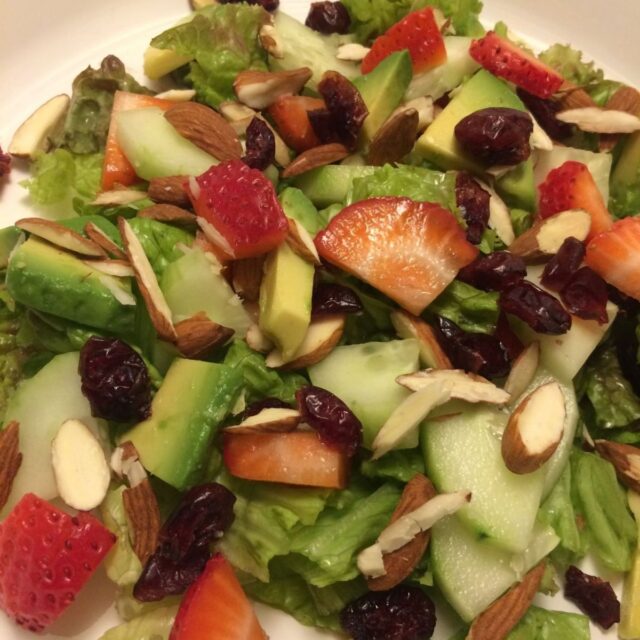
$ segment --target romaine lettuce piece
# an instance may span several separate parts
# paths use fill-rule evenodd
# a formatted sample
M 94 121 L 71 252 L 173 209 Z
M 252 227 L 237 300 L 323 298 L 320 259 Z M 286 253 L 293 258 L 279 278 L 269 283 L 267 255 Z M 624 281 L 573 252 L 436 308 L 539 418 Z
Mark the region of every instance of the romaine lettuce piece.
M 511 632 L 505 640 L 590 640 L 589 619 L 582 615 L 556 611 L 549 611 L 532 605 L 515 628 Z
M 178 605 L 173 606 L 157 608 L 109 630 L 101 636 L 99 640 L 131 640 L 134 638 L 137 640 L 168 640 L 169 638 L 178 609 Z
M 379 459 L 374 461 L 370 460 L 366 460 L 362 462 L 360 470 L 362 474 L 366 477 L 374 479 L 378 478 L 385 480 L 390 479 L 406 483 L 417 473 L 425 474 L 425 466 L 423 457 L 417 449 L 410 449 L 408 450 L 395 450 L 390 452 Z

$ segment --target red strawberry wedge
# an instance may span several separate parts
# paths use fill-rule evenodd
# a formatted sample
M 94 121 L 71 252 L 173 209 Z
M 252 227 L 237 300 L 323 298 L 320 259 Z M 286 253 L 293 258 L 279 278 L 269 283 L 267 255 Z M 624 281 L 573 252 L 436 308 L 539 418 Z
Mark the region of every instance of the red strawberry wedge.
M 269 640 L 262 628 L 230 564 L 221 554 L 216 554 L 208 562 L 203 572 L 185 594 L 176 617 L 169 640 Z
M 473 59 L 493 74 L 515 84 L 522 89 L 541 98 L 550 98 L 560 87 L 564 81 L 563 77 L 557 72 L 516 45 L 490 31 L 483 38 L 473 41 L 470 48 L 470 53 Z
M 33 494 L 25 494 L 0 526 L 0 608 L 21 626 L 35 632 L 41 632 L 56 619 L 72 602 L 115 542 L 115 536 L 90 514 L 82 513 L 73 517 L 59 510 Z
M 628 218 L 615 222 L 610 229 L 599 234 L 592 239 L 587 246 L 585 260 L 587 265 L 595 271 L 605 280 L 627 295 L 640 301 L 640 216 Z
M 539 216 L 545 218 L 567 209 L 580 208 L 586 210 L 591 216 L 591 226 L 589 238 L 593 237 L 597 234 L 610 228 L 613 221 L 602 196 L 587 166 L 582 163 L 572 161 L 568 161 L 559 167 L 550 171 L 543 183 L 539 187 Z
M 197 216 L 205 221 L 203 229 L 208 239 L 232 257 L 239 259 L 256 256 L 266 253 L 280 245 L 287 235 L 288 223 L 271 182 L 260 171 L 250 168 L 240 160 L 231 160 L 210 168 L 207 172 L 196 178 L 197 188 L 190 186 L 190 196 Z
M 419 315 L 453 280 L 460 269 L 474 260 L 479 250 L 466 240 L 465 233 L 452 214 L 436 204 L 395 197 L 380 197 L 358 202 L 346 208 L 333 218 L 327 228 L 319 233 L 315 239 L 317 250 L 322 258 L 372 285 L 415 315 Z
M 435 19 L 433 8 L 429 7 L 422 10 L 411 13 L 394 25 L 374 41 L 370 50 L 361 63 L 361 73 L 366 74 L 373 70 L 381 61 L 394 52 L 407 49 L 411 57 L 414 73 L 422 72 L 440 65 L 446 61 L 447 55 L 442 35 Z

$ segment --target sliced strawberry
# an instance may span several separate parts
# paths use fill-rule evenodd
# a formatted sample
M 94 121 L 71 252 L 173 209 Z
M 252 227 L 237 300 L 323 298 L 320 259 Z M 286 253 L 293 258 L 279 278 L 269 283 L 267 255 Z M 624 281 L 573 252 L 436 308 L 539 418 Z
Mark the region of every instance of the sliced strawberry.
M 394 52 L 407 49 L 411 57 L 415 74 L 442 65 L 447 58 L 443 37 L 436 21 L 433 8 L 428 7 L 422 10 L 411 13 L 391 27 L 374 41 L 370 50 L 361 63 L 361 73 L 366 74 L 373 70 L 381 61 Z
M 102 176 L 102 189 L 106 191 L 114 188 L 117 184 L 127 186 L 135 183 L 137 178 L 135 170 L 122 151 L 117 141 L 117 128 L 115 114 L 128 110 L 149 107 L 157 107 L 165 111 L 176 103 L 174 102 L 153 97 L 148 95 L 132 93 L 124 91 L 116 91 L 114 99 L 106 144 Z
M 231 160 L 212 167 L 208 171 L 196 178 L 198 189 L 189 188 L 190 195 L 196 214 L 212 226 L 218 237 L 217 242 L 207 233 L 210 239 L 236 258 L 252 257 L 266 253 L 278 246 L 285 239 L 288 229 L 288 223 L 271 182 L 260 171 L 250 168 L 240 160 Z
M 564 81 L 563 77 L 553 69 L 511 42 L 490 31 L 483 38 L 473 41 L 470 48 L 471 57 L 493 74 L 515 84 L 522 89 L 541 98 L 549 99 L 560 87 Z
M 636 216 L 617 221 L 607 230 L 595 236 L 589 243 L 586 250 L 586 264 L 599 274 L 606 281 L 627 295 L 640 300 L 640 217 Z
M 559 167 L 550 171 L 543 183 L 540 184 L 539 213 L 540 217 L 545 218 L 565 210 L 575 208 L 582 208 L 590 214 L 592 220 L 589 238 L 610 228 L 613 221 L 602 196 L 587 166 L 581 163 L 573 161 L 568 161 Z
M 229 472 L 236 477 L 258 481 L 277 482 L 295 485 L 312 486 L 331 488 L 344 488 L 347 483 L 349 460 L 347 455 L 322 443 L 315 432 L 304 431 L 284 433 L 227 434 L 224 438 L 223 457 Z
M 459 270 L 474 260 L 479 250 L 466 240 L 465 233 L 452 214 L 436 204 L 395 197 L 381 197 L 362 201 L 347 207 L 331 220 L 327 228 L 317 235 L 315 241 L 319 253 L 322 258 L 367 282 L 387 295 L 413 314 L 418 315 L 439 295 L 456 276 Z
M 287 145 L 299 153 L 321 144 L 320 140 L 313 129 L 308 116 L 309 111 L 323 109 L 327 106 L 322 99 L 303 96 L 295 96 L 291 95 L 278 98 L 267 110 L 279 133 Z
M 0 525 L 0 607 L 22 627 L 37 632 L 44 630 L 70 605 L 115 542 L 115 536 L 90 514 L 82 513 L 73 518 L 32 494 L 26 494 L 15 506 L 7 518 Z
M 221 554 L 216 554 L 208 562 L 203 572 L 186 593 L 182 601 L 170 635 L 169 640 L 268 640 L 268 637 L 260 625 L 250 602 L 244 592 L 230 564 Z

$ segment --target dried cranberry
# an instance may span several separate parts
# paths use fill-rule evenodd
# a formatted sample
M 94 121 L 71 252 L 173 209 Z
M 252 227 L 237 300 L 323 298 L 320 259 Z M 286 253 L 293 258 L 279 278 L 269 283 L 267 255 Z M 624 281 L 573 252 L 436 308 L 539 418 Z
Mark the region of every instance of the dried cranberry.
M 186 493 L 161 530 L 157 549 L 147 562 L 140 577 L 134 587 L 134 597 L 141 602 L 157 601 L 169 595 L 177 595 L 183 593 L 201 574 L 211 554 L 210 545 L 219 539 L 231 525 L 234 519 L 233 507 L 235 502 L 235 496 L 221 484 L 210 483 L 194 487 Z
M 482 188 L 478 182 L 473 179 L 471 175 L 465 172 L 457 173 L 455 189 L 456 202 L 467 225 L 467 240 L 473 244 L 479 244 L 482 238 L 483 233 L 488 224 L 490 209 L 489 203 L 490 199 L 490 194 Z
M 274 162 L 275 154 L 275 138 L 273 133 L 269 126 L 260 118 L 254 117 L 246 130 L 246 154 L 241 160 L 250 167 L 262 171 Z
M 1 146 L 0 148 L 0 178 L 7 176 L 9 174 L 11 167 L 11 155 L 3 153 Z
M 515 165 L 527 160 L 531 152 L 529 140 L 533 129 L 531 117 L 525 112 L 507 108 L 488 108 L 477 111 L 462 119 L 455 127 L 455 136 L 464 150 L 478 160 L 491 165 Z
M 608 318 L 606 307 L 608 300 L 608 290 L 605 281 L 591 269 L 585 266 L 575 272 L 560 293 L 561 300 L 569 312 L 581 318 L 589 320 L 597 320 L 599 324 L 607 324 Z
M 246 2 L 252 5 L 258 5 L 267 11 L 272 12 L 277 10 L 279 6 L 279 0 L 218 0 L 220 4 L 226 4 Z
M 440 97 L 438 99 L 434 100 L 434 106 L 438 107 L 442 109 L 446 108 L 451 101 L 451 98 L 449 93 L 445 93 Z
M 310 7 L 308 15 L 305 22 L 305 25 L 316 31 L 325 34 L 331 34 L 333 33 L 344 34 L 348 33 L 351 22 L 349 14 L 343 3 L 339 1 L 333 2 L 327 0 L 317 2 L 313 2 Z
M 529 93 L 522 89 L 518 88 L 517 93 L 520 98 L 527 108 L 533 115 L 538 123 L 551 138 L 557 141 L 563 140 L 569 137 L 573 134 L 573 127 L 569 124 L 563 122 L 557 119 L 557 114 L 562 108 L 559 102 L 551 99 L 544 99 Z
M 340 142 L 340 136 L 337 130 L 337 124 L 333 115 L 327 108 L 310 110 L 307 114 L 310 123 L 316 135 L 322 144 L 326 144 Z
M 304 386 L 295 393 L 298 407 L 304 419 L 313 429 L 317 431 L 321 441 L 329 446 L 339 449 L 351 457 L 356 453 L 362 442 L 362 424 L 345 403 L 331 392 L 316 386 Z
M 428 596 L 418 587 L 399 585 L 388 591 L 369 592 L 347 605 L 341 613 L 341 626 L 355 640 L 425 640 L 432 637 L 435 629 L 436 619 L 435 606 Z
M 333 117 L 336 129 L 341 142 L 351 149 L 355 148 L 361 127 L 368 114 L 368 110 L 357 88 L 346 77 L 335 71 L 326 71 L 318 85 L 318 91 L 325 101 L 327 108 Z
M 544 287 L 554 291 L 560 291 L 569 281 L 572 275 L 578 270 L 585 256 L 585 248 L 582 242 L 573 237 L 569 237 L 563 243 L 558 251 L 549 261 L 545 266 L 541 281 Z
M 146 365 L 140 355 L 126 343 L 118 339 L 93 336 L 85 344 L 80 351 L 79 370 L 82 391 L 89 401 L 93 416 L 119 422 L 140 421 L 149 417 L 151 409 L 151 385 Z
M 565 573 L 565 584 L 564 593 L 567 598 L 575 603 L 592 621 L 606 629 L 610 628 L 613 624 L 620 621 L 620 604 L 613 589 L 609 583 L 597 577 L 586 574 L 574 566 L 570 566 Z
M 289 404 L 277 398 L 273 398 L 269 397 L 261 400 L 256 401 L 248 405 L 239 417 L 239 421 L 243 421 L 252 416 L 256 415 L 265 409 L 272 408 L 291 408 Z
M 509 361 L 513 362 L 521 353 L 524 349 L 524 345 L 514 332 L 507 318 L 505 313 L 501 311 L 498 317 L 494 334 L 506 354 Z
M 571 327 L 571 317 L 556 298 L 529 282 L 523 281 L 502 291 L 500 297 L 500 305 L 503 311 L 514 315 L 522 320 L 538 333 L 556 335 L 565 334 Z
M 359 298 L 352 289 L 343 285 L 332 283 L 321 283 L 314 285 L 312 304 L 312 314 L 317 315 L 343 313 L 358 313 L 362 311 L 363 307 Z
M 498 291 L 523 280 L 526 275 L 526 266 L 523 259 L 506 251 L 499 251 L 486 255 L 481 255 L 473 262 L 461 270 L 458 274 L 458 279 L 480 289 L 491 291 Z

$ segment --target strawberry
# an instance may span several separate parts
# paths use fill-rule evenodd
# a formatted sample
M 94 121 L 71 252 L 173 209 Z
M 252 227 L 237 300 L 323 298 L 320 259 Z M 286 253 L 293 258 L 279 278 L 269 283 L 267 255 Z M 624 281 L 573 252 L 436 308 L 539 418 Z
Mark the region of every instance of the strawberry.
M 415 315 L 419 315 L 453 280 L 460 269 L 474 260 L 479 250 L 466 240 L 465 233 L 452 214 L 436 204 L 395 197 L 378 197 L 356 203 L 342 210 L 315 239 L 317 250 L 322 258 L 369 283 Z
M 268 637 L 262 628 L 230 564 L 221 554 L 216 554 L 208 562 L 203 572 L 186 593 L 182 601 L 170 635 L 169 640 L 267 640 Z
M 229 472 L 236 477 L 258 481 L 277 482 L 295 485 L 312 486 L 331 488 L 345 488 L 347 481 L 349 459 L 347 455 L 321 442 L 317 434 L 310 431 L 296 431 L 287 433 L 224 434 L 223 458 Z
M 260 171 L 250 168 L 240 160 L 231 160 L 212 167 L 196 179 L 198 189 L 189 188 L 191 198 L 196 214 L 212 227 L 209 232 L 205 229 L 208 237 L 235 258 L 247 258 L 267 253 L 283 242 L 288 232 L 288 223 L 271 182 Z M 215 240 L 211 234 L 216 234 Z
M 585 258 L 586 264 L 599 274 L 606 281 L 627 295 L 640 301 L 640 217 L 636 216 L 623 219 L 616 222 L 607 230 L 595 236 L 587 245 Z
M 543 183 L 539 187 L 540 194 L 539 203 L 539 214 L 542 219 L 564 210 L 575 208 L 582 208 L 590 214 L 592 220 L 590 234 L 590 238 L 601 232 L 610 228 L 613 222 L 602 196 L 587 166 L 581 163 L 573 161 L 568 161 L 559 167 L 550 171 Z
M 522 89 L 540 98 L 549 99 L 560 87 L 564 81 L 563 77 L 553 69 L 511 42 L 490 31 L 483 38 L 473 41 L 470 48 L 471 57 L 493 74 L 515 84 Z
M 299 153 L 321 144 L 320 140 L 313 129 L 307 112 L 326 108 L 325 102 L 321 99 L 304 96 L 290 95 L 278 98 L 272 105 L 268 107 L 267 112 L 285 143 Z
M 442 35 L 436 21 L 433 8 L 428 7 L 423 10 L 412 12 L 391 27 L 374 41 L 370 50 L 361 63 L 361 72 L 365 74 L 370 72 L 384 59 L 392 53 L 406 49 L 409 51 L 412 60 L 414 74 L 439 66 L 446 61 L 447 55 Z
M 59 510 L 33 494 L 26 494 L 15 506 L 9 515 L 0 526 L 0 607 L 21 626 L 36 632 L 42 631 L 56 619 L 72 602 L 115 542 L 115 536 L 91 515 L 82 512 L 73 517 Z

